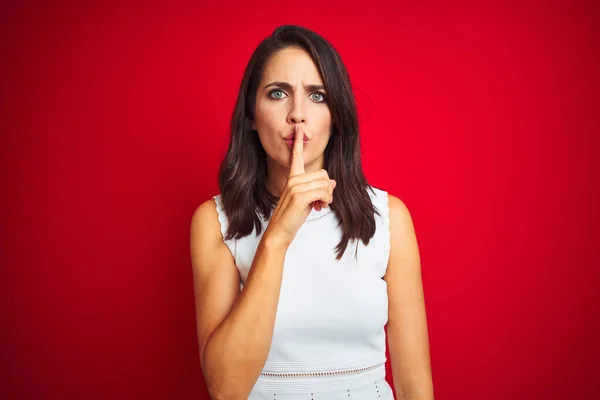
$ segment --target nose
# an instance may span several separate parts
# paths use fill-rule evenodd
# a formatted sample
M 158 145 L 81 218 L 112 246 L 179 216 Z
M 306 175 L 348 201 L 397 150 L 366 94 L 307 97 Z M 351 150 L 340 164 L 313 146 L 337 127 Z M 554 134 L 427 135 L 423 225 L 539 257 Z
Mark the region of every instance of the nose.
M 306 111 L 304 102 L 296 96 L 292 102 L 290 102 L 291 108 L 288 114 L 288 123 L 293 125 L 293 124 L 306 122 Z

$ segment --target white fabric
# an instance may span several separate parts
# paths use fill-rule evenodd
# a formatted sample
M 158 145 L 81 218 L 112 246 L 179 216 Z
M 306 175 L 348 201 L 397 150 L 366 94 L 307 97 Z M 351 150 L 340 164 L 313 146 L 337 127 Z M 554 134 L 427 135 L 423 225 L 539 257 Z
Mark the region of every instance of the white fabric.
M 343 399 L 348 400 L 393 399 L 391 389 L 385 380 L 386 342 L 384 326 L 387 322 L 388 300 L 386 283 L 382 278 L 385 274 L 389 257 L 390 243 L 387 192 L 373 187 L 374 194 L 369 188 L 369 195 L 380 215 L 375 214 L 376 232 L 366 247 L 362 241 L 351 240 L 341 260 L 337 262 L 335 248 L 342 236 L 336 215 L 328 207 L 318 212 L 313 209 L 297 233 L 285 256 L 282 283 L 271 347 L 263 373 L 299 372 L 326 372 L 373 367 L 364 371 L 346 374 L 314 377 L 285 377 L 260 375 L 249 399 L 290 400 Z M 241 289 L 247 277 L 263 230 L 259 236 L 254 233 L 243 238 L 225 241 L 232 253 L 241 276 Z M 227 228 L 227 219 L 222 206 L 221 195 L 214 196 L 223 236 Z M 268 225 L 268 219 L 263 221 L 263 228 Z

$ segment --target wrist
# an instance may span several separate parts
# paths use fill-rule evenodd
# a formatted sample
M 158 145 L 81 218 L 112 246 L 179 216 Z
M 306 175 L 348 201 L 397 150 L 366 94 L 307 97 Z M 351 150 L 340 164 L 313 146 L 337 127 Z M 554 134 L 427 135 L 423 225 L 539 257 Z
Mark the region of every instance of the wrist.
M 267 229 L 264 234 L 261 240 L 260 245 L 264 247 L 269 249 L 286 251 L 291 243 L 287 240 L 279 235 L 275 234 L 276 233 L 271 232 Z

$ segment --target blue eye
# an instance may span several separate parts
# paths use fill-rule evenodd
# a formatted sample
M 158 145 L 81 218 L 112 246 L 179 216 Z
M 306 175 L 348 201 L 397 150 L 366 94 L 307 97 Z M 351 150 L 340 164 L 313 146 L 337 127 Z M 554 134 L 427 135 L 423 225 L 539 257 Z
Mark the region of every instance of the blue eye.
M 277 89 L 275 90 L 274 90 L 269 93 L 269 97 L 276 99 L 279 99 L 283 97 L 283 91 L 278 89 Z M 279 93 L 282 95 L 278 96 L 273 96 L 274 93 Z
M 285 97 L 285 93 L 283 90 L 279 89 L 274 89 L 268 93 L 269 98 L 277 100 L 281 99 Z M 326 98 L 324 93 L 318 92 L 313 92 L 310 96 L 313 101 L 317 103 L 322 103 L 326 101 Z
M 325 100 L 325 95 L 323 93 L 319 92 L 315 92 L 311 95 L 313 96 L 315 95 L 320 96 L 320 100 L 319 98 L 312 98 L 317 102 L 324 102 Z

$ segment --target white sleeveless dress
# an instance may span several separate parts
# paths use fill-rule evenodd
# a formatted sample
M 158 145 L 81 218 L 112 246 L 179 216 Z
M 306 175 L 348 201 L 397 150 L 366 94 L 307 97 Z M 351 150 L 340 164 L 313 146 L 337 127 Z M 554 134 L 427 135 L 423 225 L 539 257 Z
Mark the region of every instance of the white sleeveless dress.
M 317 211 L 313 209 L 297 233 L 285 256 L 282 282 L 270 352 L 262 372 L 249 396 L 249 400 L 369 400 L 376 399 L 393 400 L 392 390 L 386 381 L 385 361 L 386 338 L 384 328 L 388 315 L 387 284 L 382 278 L 385 274 L 389 257 L 390 241 L 387 192 L 373 187 L 374 193 L 369 190 L 371 200 L 381 215 L 375 214 L 376 232 L 367 247 L 359 240 L 356 258 L 357 241 L 351 240 L 341 260 L 337 262 L 335 248 L 342 236 L 336 215 L 328 208 Z M 248 275 L 263 230 L 259 236 L 253 233 L 243 238 L 224 241 L 233 255 L 241 277 L 241 290 Z M 228 224 L 221 200 L 221 195 L 213 196 L 218 211 L 222 234 L 225 235 Z M 268 219 L 263 221 L 263 228 L 268 225 Z

